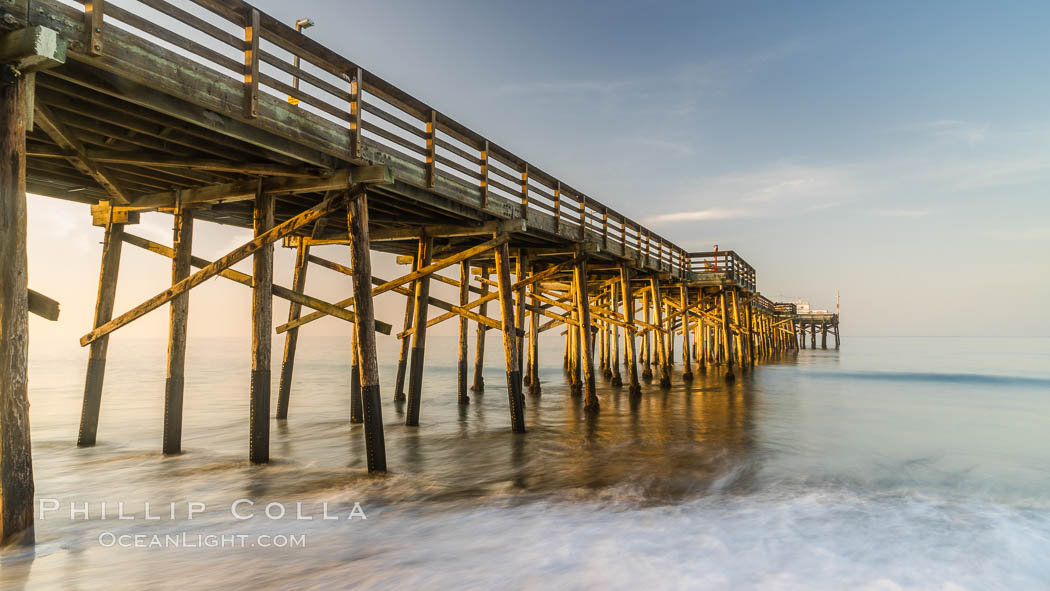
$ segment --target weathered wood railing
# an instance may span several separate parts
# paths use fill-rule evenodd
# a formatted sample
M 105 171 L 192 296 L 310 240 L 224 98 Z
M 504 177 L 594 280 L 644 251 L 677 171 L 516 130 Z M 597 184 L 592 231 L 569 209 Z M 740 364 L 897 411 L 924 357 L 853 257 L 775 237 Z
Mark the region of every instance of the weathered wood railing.
M 112 35 L 126 41 L 133 37 L 147 41 L 206 67 L 210 73 L 194 81 L 203 86 L 217 74 L 243 85 L 243 108 L 229 108 L 229 97 L 217 97 L 215 101 L 228 107 L 225 113 L 243 120 L 255 120 L 286 137 L 315 140 L 311 144 L 339 159 L 357 163 L 391 156 L 423 171 L 420 179 L 408 178 L 404 181 L 425 188 L 465 186 L 480 193 L 482 208 L 496 195 L 513 205 L 509 214 L 517 218 L 539 213 L 552 217 L 556 233 L 598 240 L 604 248 L 638 256 L 642 262 L 682 274 L 691 267 L 686 251 L 421 101 L 242 0 L 187 0 L 178 6 L 166 0 L 129 0 L 118 5 L 92 0 L 70 44 L 70 52 L 114 58 L 106 49 L 106 37 Z M 312 137 L 283 121 L 280 113 L 304 116 L 325 128 Z M 82 9 L 85 0 L 37 0 L 33 6 L 62 6 Z
M 758 309 L 764 312 L 772 314 L 776 311 L 775 303 L 759 293 L 753 294 L 753 305 Z
M 735 282 L 740 286 L 753 291 L 757 288 L 756 274 L 754 268 L 732 250 L 716 251 L 689 253 L 689 271 L 699 274 L 710 273 L 718 273 L 725 274 L 726 278 Z
M 777 314 L 793 316 L 797 314 L 797 309 L 796 304 L 792 303 L 785 303 L 779 302 L 775 304 L 775 309 Z

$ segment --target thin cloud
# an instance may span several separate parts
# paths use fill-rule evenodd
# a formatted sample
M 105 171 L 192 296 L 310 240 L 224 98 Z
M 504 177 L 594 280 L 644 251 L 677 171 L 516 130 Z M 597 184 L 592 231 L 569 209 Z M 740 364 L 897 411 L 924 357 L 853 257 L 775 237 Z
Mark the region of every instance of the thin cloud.
M 742 209 L 733 209 L 709 208 L 700 210 L 670 213 L 650 217 L 645 220 L 645 223 L 651 225 L 665 225 L 675 223 L 703 221 L 725 220 L 751 216 L 755 214 L 750 211 Z
M 900 217 L 904 218 L 913 217 L 923 217 L 931 214 L 932 210 L 928 208 L 924 208 L 922 209 L 882 209 L 872 210 L 872 213 L 883 216 L 892 217 Z

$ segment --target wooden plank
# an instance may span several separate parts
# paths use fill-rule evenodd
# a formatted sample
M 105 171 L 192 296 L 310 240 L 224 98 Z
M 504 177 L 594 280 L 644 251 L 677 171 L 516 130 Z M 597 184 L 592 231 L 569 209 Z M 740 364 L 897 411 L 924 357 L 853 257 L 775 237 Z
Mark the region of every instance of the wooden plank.
M 28 311 L 38 316 L 50 321 L 58 321 L 60 313 L 60 306 L 59 302 L 31 289 L 27 289 L 28 307 Z
M 168 302 L 176 296 L 197 286 L 258 251 L 265 246 L 293 233 L 300 228 L 326 215 L 335 209 L 341 200 L 332 197 L 275 227 L 234 250 L 210 265 L 172 287 L 160 293 L 117 318 L 103 324 L 79 339 L 82 346 L 89 344 Z
M 33 26 L 6 33 L 0 34 L 0 63 L 15 68 L 24 74 L 55 67 L 64 64 L 66 60 L 66 41 L 53 29 L 41 26 Z M 31 97 L 31 90 L 26 84 L 27 99 Z
M 268 194 L 276 195 L 308 193 L 345 190 L 352 186 L 361 184 L 380 185 L 393 183 L 393 171 L 387 166 L 365 166 L 339 170 L 332 174 L 321 177 L 299 178 L 289 178 L 281 177 L 262 180 L 262 190 Z M 143 208 L 165 208 L 174 207 L 178 204 L 185 205 L 207 203 L 220 203 L 253 199 L 258 186 L 259 180 L 249 180 L 159 193 L 137 197 L 131 206 Z
M 259 84 L 260 80 L 259 69 L 260 11 L 252 7 L 247 16 L 247 20 L 244 30 L 245 37 L 244 68 L 244 117 L 255 120 L 259 115 Z
M 104 0 L 86 0 L 84 4 L 84 27 L 87 32 L 87 50 L 90 55 L 99 56 L 103 54 L 103 32 Z

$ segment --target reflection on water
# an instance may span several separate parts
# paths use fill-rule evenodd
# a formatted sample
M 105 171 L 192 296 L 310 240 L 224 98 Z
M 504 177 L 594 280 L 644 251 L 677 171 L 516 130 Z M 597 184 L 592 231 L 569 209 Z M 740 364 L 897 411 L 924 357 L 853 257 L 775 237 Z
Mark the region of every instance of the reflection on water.
M 32 352 L 32 414 L 38 499 L 54 499 L 60 507 L 38 523 L 36 549 L 4 553 L 0 579 L 5 587 L 53 588 L 209 588 L 218 585 L 306 588 L 356 585 L 377 588 L 499 587 L 634 588 L 641 584 L 688 589 L 1024 589 L 1050 586 L 1050 456 L 1045 452 L 1050 425 L 1050 340 L 996 341 L 1008 365 L 967 341 L 852 339 L 842 351 L 807 351 L 758 367 L 727 387 L 716 370 L 665 391 L 649 383 L 640 399 L 600 382 L 601 414 L 584 413 L 581 399 L 570 397 L 560 365 L 543 368 L 543 396 L 527 398 L 527 435 L 511 433 L 498 343 L 490 343 L 487 389 L 464 408 L 456 404 L 455 348 L 432 336 L 419 429 L 403 427 L 403 407 L 391 401 L 393 366 L 381 367 L 390 475 L 370 477 L 364 470 L 362 427 L 349 424 L 347 346 L 343 339 L 302 339 L 289 421 L 272 423 L 272 465 L 259 467 L 247 464 L 247 346 L 220 340 L 191 342 L 187 371 L 184 455 L 160 457 L 164 341 L 112 344 L 97 448 L 75 448 L 84 362 L 82 351 L 35 348 Z M 306 536 L 306 548 L 117 548 L 100 543 L 106 534 Z M 251 499 L 252 519 L 236 520 L 230 506 L 238 499 Z M 268 520 L 262 508 L 272 501 L 285 508 L 285 518 Z M 88 518 L 69 519 L 69 504 L 88 508 Z M 358 502 L 368 519 L 347 519 Z M 542 358 L 560 364 L 560 351 L 547 350 Z M 134 520 L 115 519 L 118 502 Z M 188 519 L 191 501 L 207 508 Z M 145 503 L 162 519 L 145 520 Z M 380 359 L 397 359 L 392 347 Z

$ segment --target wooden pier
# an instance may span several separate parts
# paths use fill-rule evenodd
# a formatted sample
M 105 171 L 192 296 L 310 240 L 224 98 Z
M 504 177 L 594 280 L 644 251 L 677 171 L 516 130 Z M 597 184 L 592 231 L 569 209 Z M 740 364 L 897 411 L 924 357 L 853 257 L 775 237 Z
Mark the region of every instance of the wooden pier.
M 57 304 L 28 289 L 24 197 L 29 193 L 90 204 L 92 221 L 105 230 L 94 323 L 79 341 L 90 350 L 78 446 L 95 445 L 110 335 L 167 303 L 171 322 L 161 452 L 180 453 L 187 321 L 193 288 L 217 276 L 252 289 L 252 329 L 249 460 L 268 462 L 270 422 L 294 411 L 293 373 L 300 326 L 330 315 L 354 326 L 350 422 L 362 423 L 369 471 L 387 470 L 375 331 L 403 339 L 393 399 L 406 402 L 406 426 L 418 426 L 424 410 L 426 330 L 439 323 L 456 319 L 459 331 L 458 402 L 487 387 L 481 372 L 486 332 L 495 329 L 504 346 L 509 415 L 513 432 L 525 432 L 525 395 L 540 396 L 538 338 L 548 330 L 565 335 L 565 362 L 573 389 L 590 412 L 599 412 L 598 378 L 640 396 L 642 379 L 670 388 L 677 346 L 685 380 L 715 370 L 731 381 L 756 363 L 798 349 L 800 331 L 818 324 L 759 294 L 755 270 L 733 251 L 691 253 L 361 67 L 240 0 L 191 0 L 186 10 L 164 0 L 138 0 L 135 10 L 92 0 L 77 8 L 55 0 L 0 1 L 0 246 L 0 420 L 0 539 L 10 541 L 32 526 L 33 491 L 26 377 L 28 312 L 57 319 Z M 129 310 L 113 309 L 124 244 L 154 252 L 172 268 L 171 287 Z M 253 229 L 255 238 L 214 261 L 193 256 L 194 227 L 199 221 Z M 305 293 L 306 276 L 313 265 L 345 273 L 347 298 L 330 303 Z M 134 234 L 140 212 L 170 212 L 174 239 L 169 247 Z M 271 393 L 272 297 L 290 301 L 289 317 L 275 331 L 284 344 L 278 391 Z M 273 282 L 273 250 L 276 244 L 296 250 L 294 278 L 288 287 Z M 404 319 L 376 318 L 372 298 L 392 290 L 407 297 Z M 372 275 L 372 251 L 395 253 L 411 270 L 394 279 Z M 458 287 L 458 299 L 447 302 L 431 295 L 432 280 Z M 312 246 L 346 244 L 345 260 L 319 258 Z M 251 275 L 230 268 L 250 256 L 253 262 Z M 467 358 L 473 321 L 477 358 Z

